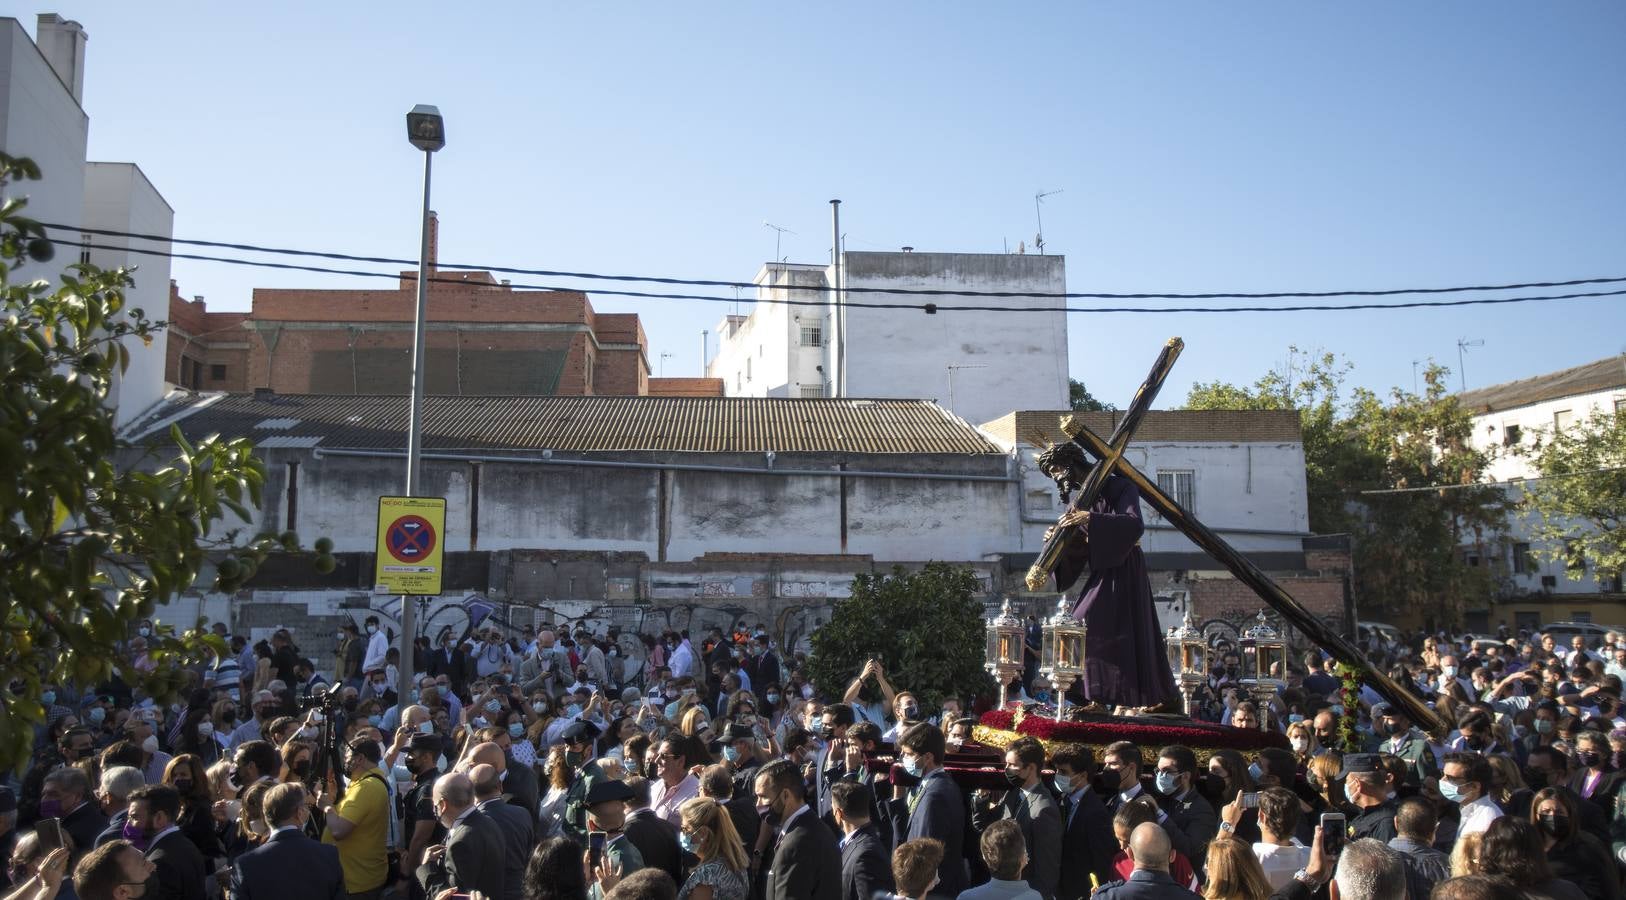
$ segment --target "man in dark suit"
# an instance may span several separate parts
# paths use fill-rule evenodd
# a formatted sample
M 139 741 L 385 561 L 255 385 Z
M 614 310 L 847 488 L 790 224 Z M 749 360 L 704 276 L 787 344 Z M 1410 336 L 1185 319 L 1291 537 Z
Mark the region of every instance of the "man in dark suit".
M 58 817 L 61 821 L 61 826 L 78 848 L 90 848 L 107 825 L 108 819 L 94 799 L 88 777 L 82 769 L 69 765 L 52 771 L 45 777 L 41 788 L 39 809 L 42 818 Z
M 468 773 L 475 790 L 477 808 L 495 822 L 503 833 L 505 897 L 491 900 L 520 900 L 523 896 L 523 879 L 526 866 L 534 843 L 534 829 L 530 819 L 521 808 L 507 803 L 502 794 L 503 784 L 493 766 L 481 764 L 473 766 Z
M 276 785 L 267 792 L 263 800 L 264 819 L 274 828 L 265 844 L 240 856 L 232 867 L 232 896 L 240 900 L 286 900 L 297 897 L 319 900 L 346 900 L 344 876 L 337 848 L 311 839 L 303 832 L 310 815 L 303 786 L 296 782 Z
M 748 850 L 755 847 L 762 825 L 762 820 L 755 807 L 750 784 L 740 796 L 735 795 L 735 784 L 727 767 L 719 764 L 706 767 L 700 774 L 699 796 L 711 800 L 724 807 L 740 839 L 742 846 Z M 761 768 L 757 767 L 752 769 L 753 785 L 755 772 Z
M 159 784 L 143 787 L 131 793 L 128 819 L 148 841 L 145 856 L 156 866 L 156 900 L 205 900 L 204 880 L 206 876 L 205 861 L 197 846 L 174 824 L 180 813 L 180 795 L 172 786 Z
M 1092 874 L 1100 885 L 1116 879 L 1112 859 L 1117 846 L 1109 814 L 1090 785 L 1096 769 L 1089 748 L 1078 743 L 1058 747 L 1050 759 L 1055 772 L 1054 785 L 1061 796 L 1061 814 L 1063 826 L 1060 869 L 1057 890 L 1057 900 L 1080 900 L 1090 895 Z
M 1059 879 L 1062 830 L 1059 809 L 1039 774 L 1045 759 L 1044 747 L 1035 739 L 1026 737 L 1009 744 L 1005 754 L 1006 780 L 1013 786 L 995 804 L 978 808 L 973 818 L 974 828 L 980 833 L 995 821 L 1006 819 L 1014 821 L 1020 828 L 1028 862 L 1021 870 L 1021 879 L 1046 900 L 1054 900 Z
M 854 781 L 844 781 L 832 786 L 832 811 L 844 834 L 840 842 L 842 900 L 872 900 L 877 891 L 893 892 L 894 882 L 886 845 L 871 819 L 872 792 L 868 786 Z
M 825 746 L 814 755 L 815 787 L 818 818 L 825 821 L 834 834 L 835 823 L 830 813 L 830 786 L 850 774 L 848 752 L 848 731 L 857 719 L 852 707 L 842 702 L 825 707 L 822 713 L 819 736 L 825 741 Z
M 833 835 L 806 803 L 804 782 L 797 766 L 787 760 L 776 760 L 759 770 L 754 787 L 756 805 L 769 807 L 767 823 L 781 829 L 771 866 L 764 876 L 766 900 L 841 900 L 841 855 Z
M 1218 816 L 1213 807 L 1196 788 L 1197 758 L 1190 748 L 1180 745 L 1170 745 L 1160 751 L 1155 777 L 1160 808 L 1168 815 L 1164 824 L 1174 848 L 1186 856 L 1200 872 L 1203 867 L 1209 843 L 1218 831 Z
M 449 629 L 441 632 L 438 648 L 431 652 L 426 673 L 437 678 L 443 674 L 448 678 L 452 691 L 460 695 L 464 693 L 466 687 L 468 663 L 464 652 L 455 645 L 453 637 Z
M 625 837 L 638 851 L 646 868 L 656 868 L 666 872 L 680 885 L 683 881 L 682 872 L 683 866 L 678 827 L 655 814 L 650 805 L 651 785 L 648 779 L 634 776 L 624 781 L 632 796 L 626 801 L 627 814 L 623 826 Z M 751 845 L 742 834 L 741 839 L 748 852 Z
M 502 793 L 509 804 L 526 812 L 534 832 L 537 825 L 539 790 L 536 775 L 530 767 L 519 764 L 513 761 L 506 748 L 511 745 L 511 739 L 506 730 L 492 725 L 477 735 L 483 741 L 469 752 L 468 765 L 486 764 L 494 768 L 502 785 Z
M 449 829 L 445 843 L 429 847 L 426 852 L 426 862 L 417 869 L 416 877 L 426 896 L 432 899 L 448 888 L 464 894 L 478 889 L 489 898 L 506 897 L 504 854 L 504 836 L 500 827 L 490 818 L 475 807 L 472 783 L 466 775 L 454 771 L 437 779 L 433 792 L 435 811 L 442 825 Z
M 744 665 L 754 691 L 764 692 L 768 686 L 780 684 L 782 680 L 781 666 L 777 657 L 771 649 L 771 638 L 765 633 L 757 633 L 748 645 L 749 657 Z
M 141 770 L 128 766 L 118 765 L 108 767 L 101 774 L 101 788 L 96 797 L 104 814 L 110 814 L 105 828 L 95 839 L 92 846 L 99 846 L 122 837 L 123 828 L 128 816 L 129 795 L 146 784 Z M 89 846 L 81 848 L 88 852 Z
M 941 766 L 946 744 L 943 734 L 935 725 L 920 723 L 908 729 L 898 738 L 899 759 L 906 772 L 920 779 L 920 783 L 905 795 L 901 785 L 897 787 L 890 808 L 895 846 L 916 838 L 929 837 L 940 841 L 945 848 L 939 868 L 937 893 L 955 897 L 967 887 L 967 879 L 963 851 L 966 822 L 965 806 L 959 787 Z

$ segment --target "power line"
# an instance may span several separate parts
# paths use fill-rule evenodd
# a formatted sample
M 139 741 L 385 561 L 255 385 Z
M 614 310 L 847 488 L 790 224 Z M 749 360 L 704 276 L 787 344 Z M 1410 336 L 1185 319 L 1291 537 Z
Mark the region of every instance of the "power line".
M 843 287 L 843 293 L 870 293 L 927 296 L 968 296 L 972 297 L 1131 300 L 1164 299 L 1182 300 L 1227 299 L 1308 299 L 1347 296 L 1397 296 L 1401 295 L 1467 293 L 1625 283 L 1626 276 L 1489 285 L 1367 290 L 1206 293 L 1122 293 L 989 291 L 911 288 Z M 44 227 L 81 235 L 88 234 L 279 255 L 302 256 L 342 261 L 415 266 L 418 260 L 412 260 L 198 239 L 173 238 L 168 236 L 63 225 L 40 222 Z M 750 289 L 760 286 L 752 282 L 576 272 L 474 264 L 437 263 L 437 268 L 471 270 L 600 281 L 620 281 L 690 286 Z M 774 287 L 828 293 L 828 287 L 800 284 L 787 284 Z
M 1626 289 L 1612 291 L 1588 292 L 1555 295 L 1353 304 L 1311 304 L 1290 306 L 1164 307 L 1089 307 L 940 305 L 933 303 L 885 303 L 843 300 L 840 305 L 847 308 L 917 310 L 927 314 L 943 312 L 1066 313 L 1119 313 L 1142 314 L 1195 313 L 1275 313 L 1286 312 L 1388 310 L 1453 307 L 1583 299 L 1626 295 Z M 253 267 L 393 280 L 398 280 L 400 274 L 266 261 L 79 242 L 72 245 L 84 248 Z M 713 295 L 648 292 L 593 288 L 592 294 L 642 299 L 691 300 L 718 303 L 735 303 L 737 298 Z M 758 303 L 803 307 L 828 307 L 828 301 L 758 298 Z M 583 289 L 550 285 L 511 283 L 508 287 L 535 291 L 584 293 Z M 462 279 L 431 277 L 430 282 L 466 286 L 472 283 Z

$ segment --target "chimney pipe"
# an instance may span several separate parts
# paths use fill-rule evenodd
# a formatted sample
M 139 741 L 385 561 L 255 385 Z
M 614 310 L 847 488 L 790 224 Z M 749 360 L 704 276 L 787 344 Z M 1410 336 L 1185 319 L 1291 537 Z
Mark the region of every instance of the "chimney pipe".
M 907 254 L 913 252 L 914 247 L 910 246 L 902 246 L 902 252 Z
M 37 16 L 36 44 L 39 50 L 76 102 L 82 105 L 83 96 L 85 47 L 89 37 L 79 22 L 63 19 L 55 13 L 44 13 Z

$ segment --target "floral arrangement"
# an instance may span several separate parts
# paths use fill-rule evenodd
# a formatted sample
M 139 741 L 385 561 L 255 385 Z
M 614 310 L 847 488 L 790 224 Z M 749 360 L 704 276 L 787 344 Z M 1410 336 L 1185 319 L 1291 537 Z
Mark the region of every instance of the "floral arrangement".
M 1361 739 L 1357 731 L 1360 687 L 1360 674 L 1356 667 L 1344 662 L 1339 662 L 1335 668 L 1341 681 L 1341 686 L 1338 691 L 1338 702 L 1344 711 L 1337 724 L 1339 739 L 1344 752 L 1359 752 L 1361 748 Z

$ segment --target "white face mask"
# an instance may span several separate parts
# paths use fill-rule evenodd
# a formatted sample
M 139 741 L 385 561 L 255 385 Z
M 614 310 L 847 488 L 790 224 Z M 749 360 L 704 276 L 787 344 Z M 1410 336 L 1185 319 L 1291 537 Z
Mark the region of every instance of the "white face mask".
M 1308 751 L 1309 747 L 1309 743 L 1308 739 L 1302 738 L 1297 738 L 1292 740 L 1292 747 L 1295 752 L 1300 753 L 1304 753 Z
M 210 722 L 203 722 L 198 725 L 197 731 L 200 738 L 206 738 L 211 737 L 214 733 L 214 725 Z
M 142 748 L 143 752 L 150 755 L 158 752 L 159 747 L 158 741 L 155 735 L 150 735 L 142 742 Z
M 366 628 L 368 634 L 371 635 L 377 632 L 377 625 L 368 625 Z

